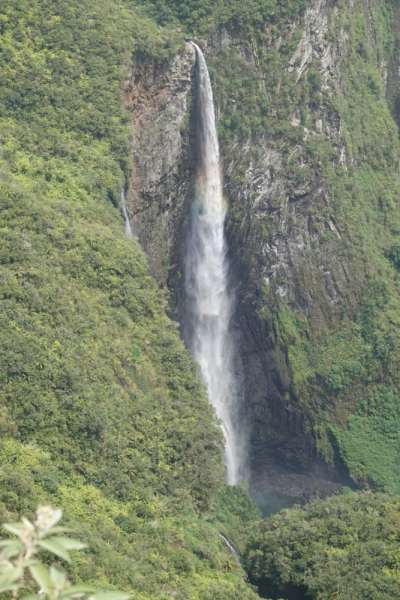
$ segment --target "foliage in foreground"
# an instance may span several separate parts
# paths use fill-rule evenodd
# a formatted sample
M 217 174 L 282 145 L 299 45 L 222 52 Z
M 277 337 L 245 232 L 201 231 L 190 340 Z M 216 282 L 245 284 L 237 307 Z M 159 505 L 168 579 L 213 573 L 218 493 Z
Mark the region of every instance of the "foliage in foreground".
M 400 502 L 398 498 L 380 494 L 350 492 L 346 495 L 333 497 L 323 501 L 317 500 L 303 508 L 284 509 L 280 514 L 267 518 L 253 535 L 246 552 L 245 563 L 252 581 L 258 585 L 262 597 L 283 598 L 290 600 L 302 600 L 307 598 L 322 600 L 337 598 L 343 600 L 391 600 L 399 596 L 400 580 Z
M 78 585 L 72 586 L 62 568 L 56 564 L 51 565 L 49 569 L 37 559 L 37 554 L 44 550 L 67 562 L 71 561 L 70 551 L 83 549 L 85 545 L 64 535 L 66 530 L 57 524 L 62 516 L 62 511 L 48 506 L 38 506 L 36 513 L 36 519 L 33 524 L 23 516 L 20 522 L 6 524 L 2 527 L 18 538 L 1 541 L 0 545 L 3 549 L 0 555 L 0 593 L 12 592 L 12 599 L 17 598 L 19 591 L 27 588 L 27 580 L 34 580 L 40 589 L 40 594 L 44 600 L 73 600 L 82 598 L 94 590 L 84 586 Z M 128 600 L 132 595 L 118 592 L 108 592 L 89 596 L 89 600 Z M 24 596 L 24 600 L 33 600 L 38 595 Z

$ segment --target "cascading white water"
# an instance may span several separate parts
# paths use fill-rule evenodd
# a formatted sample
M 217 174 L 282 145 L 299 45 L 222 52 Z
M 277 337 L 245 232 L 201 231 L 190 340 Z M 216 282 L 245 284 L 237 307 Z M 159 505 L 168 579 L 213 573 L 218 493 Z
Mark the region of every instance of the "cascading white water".
M 243 477 L 244 454 L 243 437 L 240 433 L 237 386 L 234 371 L 234 350 L 230 330 L 232 303 L 228 290 L 228 267 L 224 234 L 225 208 L 223 198 L 219 158 L 219 148 L 215 120 L 212 90 L 207 66 L 200 48 L 194 43 L 197 56 L 197 99 L 197 115 L 198 167 L 196 185 L 196 196 L 192 209 L 186 260 L 185 286 L 187 298 L 188 319 L 190 323 L 189 345 L 195 358 L 200 366 L 201 375 L 208 391 L 209 397 L 221 421 L 226 443 L 224 459 L 227 469 L 227 482 L 236 485 Z
M 225 536 L 221 533 L 220 532 L 220 536 L 223 540 L 229 549 L 232 554 L 233 554 L 235 558 L 236 564 L 240 566 L 240 563 L 237 552 L 233 546 Z
M 121 209 L 125 222 L 125 235 L 129 237 L 132 237 L 132 232 L 128 214 L 126 208 L 125 193 L 123 190 L 121 193 Z

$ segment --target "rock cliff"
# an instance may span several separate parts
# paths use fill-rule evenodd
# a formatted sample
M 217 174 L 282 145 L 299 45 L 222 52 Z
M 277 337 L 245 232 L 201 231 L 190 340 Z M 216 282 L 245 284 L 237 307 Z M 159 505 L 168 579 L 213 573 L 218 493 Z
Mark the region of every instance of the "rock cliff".
M 353 68 L 356 56 L 369 69 L 376 105 L 388 96 L 395 114 L 399 71 L 393 51 L 384 53 L 377 31 L 379 3 L 355 0 L 348 5 L 330 0 L 310 0 L 301 19 L 283 22 L 280 29 L 266 22 L 262 36 L 245 37 L 228 29 L 218 29 L 199 42 L 205 50 L 214 84 L 216 105 L 220 126 L 225 192 L 229 205 L 226 227 L 233 283 L 238 299 L 233 327 L 241 353 L 246 408 L 251 430 L 250 442 L 251 486 L 254 492 L 275 491 L 300 499 L 336 490 L 340 482 L 348 481 L 348 466 L 335 427 L 346 428 L 346 418 L 354 412 L 364 385 L 385 378 L 381 368 L 369 375 L 363 370 L 366 340 L 357 329 L 358 309 L 366 284 L 379 269 L 369 249 L 356 241 L 358 217 L 351 212 L 355 201 L 349 198 L 360 183 L 353 180 L 371 160 L 352 130 L 361 127 L 352 113 L 356 99 Z M 192 198 L 195 151 L 191 108 L 194 54 L 189 44 L 171 63 L 161 65 L 137 60 L 126 86 L 126 106 L 132 112 L 134 169 L 128 199 L 133 228 L 148 256 L 154 274 L 161 284 L 167 284 L 172 294 L 172 311 L 179 320 L 187 209 Z M 234 129 L 233 123 L 251 119 L 251 101 L 255 94 L 267 100 L 265 127 L 253 120 L 245 133 Z M 335 372 L 338 355 L 344 364 L 362 365 L 352 379 L 342 374 L 343 386 L 333 384 Z M 386 26 L 389 32 L 397 31 L 397 18 Z M 369 220 L 365 206 L 359 223 Z
M 185 227 L 185 200 L 190 197 L 193 184 L 194 158 L 193 130 L 190 113 L 195 55 L 193 47 L 187 43 L 185 50 L 180 52 L 170 64 L 160 64 L 137 60 L 134 65 L 125 87 L 125 107 L 131 112 L 134 136 L 132 153 L 134 168 L 127 199 L 130 212 L 132 227 L 147 255 L 151 270 L 160 283 L 166 281 L 171 263 L 170 256 L 179 247 Z

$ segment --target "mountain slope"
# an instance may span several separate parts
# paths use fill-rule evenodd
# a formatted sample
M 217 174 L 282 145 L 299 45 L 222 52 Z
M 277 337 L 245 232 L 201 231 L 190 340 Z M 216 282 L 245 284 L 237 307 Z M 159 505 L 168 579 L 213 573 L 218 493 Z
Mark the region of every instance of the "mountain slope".
M 258 514 L 243 490 L 229 490 L 223 482 L 222 439 L 195 365 L 180 341 L 176 326 L 165 314 L 166 304 L 147 268 L 145 257 L 134 239 L 127 239 L 118 206 L 129 167 L 129 133 L 122 105 L 122 87 L 126 66 L 135 51 L 148 56 L 169 57 L 182 43 L 176 33 L 163 34 L 151 20 L 138 17 L 120 2 L 43 2 L 11 0 L 1 7 L 1 79 L 0 83 L 1 189 L 0 196 L 1 252 L 1 386 L 0 397 L 1 519 L 11 520 L 19 513 L 31 517 L 37 503 L 50 502 L 65 508 L 65 519 L 89 545 L 85 557 L 74 556 L 72 578 L 104 587 L 136 591 L 136 598 L 212 598 L 255 597 L 218 532 L 223 531 L 239 549 L 244 541 L 243 519 Z

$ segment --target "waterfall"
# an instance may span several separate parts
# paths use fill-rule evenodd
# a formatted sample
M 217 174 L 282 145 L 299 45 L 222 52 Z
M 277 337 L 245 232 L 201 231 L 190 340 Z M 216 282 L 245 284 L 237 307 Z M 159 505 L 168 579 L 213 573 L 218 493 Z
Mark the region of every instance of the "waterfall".
M 224 542 L 232 554 L 234 555 L 235 559 L 237 565 L 240 566 L 240 563 L 237 552 L 233 546 L 225 536 L 221 533 L 219 533 L 220 537 Z
M 224 229 L 226 208 L 223 198 L 219 156 L 219 148 L 215 122 L 212 88 L 205 59 L 199 47 L 193 43 L 196 50 L 196 79 L 197 133 L 198 155 L 195 199 L 192 206 L 186 258 L 185 287 L 187 302 L 187 320 L 189 324 L 188 344 L 197 362 L 211 402 L 221 422 L 225 440 L 224 460 L 227 470 L 227 480 L 229 484 L 238 484 L 244 476 L 244 438 L 240 431 L 238 392 L 234 368 L 234 348 L 230 328 L 233 305 L 228 288 L 228 267 Z
M 125 193 L 123 190 L 121 193 L 121 209 L 125 222 L 125 235 L 128 237 L 132 237 L 132 232 L 128 214 L 126 208 Z

